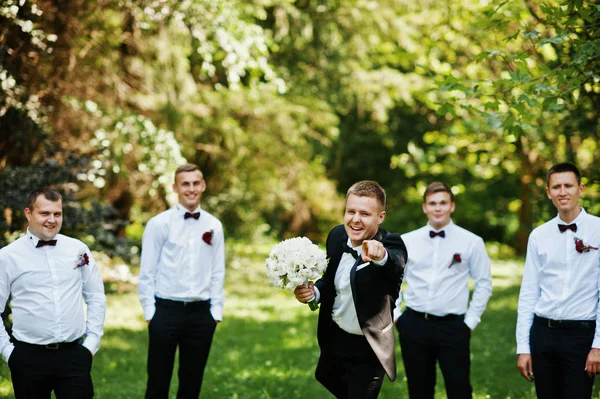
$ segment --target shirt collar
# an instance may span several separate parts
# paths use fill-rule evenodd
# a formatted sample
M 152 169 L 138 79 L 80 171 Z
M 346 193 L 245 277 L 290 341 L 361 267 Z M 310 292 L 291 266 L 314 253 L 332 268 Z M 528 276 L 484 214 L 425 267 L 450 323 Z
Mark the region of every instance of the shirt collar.
M 454 224 L 451 218 L 450 221 L 447 225 L 443 227 L 438 230 L 434 229 L 428 222 L 425 229 L 426 234 L 430 234 L 428 233 L 431 229 L 431 231 L 437 232 L 436 233 L 440 231 L 446 231 L 446 232 L 452 229 L 454 225 Z
M 348 248 L 349 247 L 356 251 L 359 256 L 361 255 L 362 251 L 362 244 L 356 247 L 353 247 L 351 241 L 349 237 L 346 244 L 347 244 Z
M 30 231 L 27 227 L 26 236 L 27 237 L 29 242 L 31 242 L 34 247 L 38 247 L 37 246 L 38 243 L 41 239 L 36 236 L 32 233 Z M 51 240 L 53 240 L 57 239 L 58 234 L 51 238 Z
M 177 211 L 178 215 L 183 216 L 186 214 L 184 213 L 190 212 L 188 209 L 181 205 L 182 204 L 177 204 L 175 207 Z M 200 205 L 193 211 L 192 210 L 191 213 L 201 212 L 201 208 Z
M 582 207 L 580 207 L 580 211 L 581 210 L 579 214 L 574 220 L 569 223 L 566 222 L 561 219 L 560 214 L 557 214 L 557 218 L 559 223 L 567 224 L 580 223 L 584 220 L 587 214 L 584 208 Z

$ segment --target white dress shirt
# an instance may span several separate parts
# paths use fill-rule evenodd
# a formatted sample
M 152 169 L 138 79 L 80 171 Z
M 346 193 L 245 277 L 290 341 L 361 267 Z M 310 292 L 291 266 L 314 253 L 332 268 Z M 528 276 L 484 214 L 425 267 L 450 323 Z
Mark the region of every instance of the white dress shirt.
M 215 320 L 222 320 L 224 297 L 223 289 L 225 272 L 224 234 L 221 222 L 215 217 L 198 207 L 194 212 L 201 212 L 198 220 L 192 218 L 184 219 L 184 214 L 189 211 L 179 204 L 150 219 L 143 234 L 140 275 L 138 288 L 145 320 L 151 320 L 155 312 L 155 297 L 183 302 L 210 300 L 210 311 Z M 203 239 L 203 235 L 212 232 L 212 241 L 209 245 Z
M 518 313 L 516 337 L 518 354 L 530 354 L 529 336 L 534 315 L 555 320 L 596 320 L 596 330 L 592 348 L 600 348 L 600 311 L 599 302 L 600 272 L 600 257 L 598 249 L 580 253 L 575 250 L 575 238 L 581 238 L 584 244 L 600 248 L 600 218 L 587 214 L 582 208 L 580 213 L 572 223 L 577 223 L 577 233 L 567 229 L 563 234 L 559 232 L 558 224 L 570 224 L 561 220 L 559 216 L 533 230 L 529 237 L 524 273 L 518 303 Z
M 334 280 L 334 284 L 336 293 L 332 310 L 332 318 L 338 325 L 342 329 L 347 332 L 358 335 L 364 335 L 360 327 L 352 293 L 350 278 L 352 268 L 357 261 L 350 253 L 343 252 Z M 359 273 L 364 267 L 372 267 L 369 262 L 363 262 L 360 260 L 355 273 Z M 362 244 L 357 247 L 352 247 L 350 239 L 348 239 L 347 245 L 355 250 L 359 259 L 362 252 Z M 379 261 L 373 261 L 375 266 L 380 266 L 385 264 L 389 258 L 386 250 L 384 257 Z
M 429 231 L 435 231 L 429 224 L 421 228 L 402 235 L 409 255 L 404 277 L 406 288 L 404 294 L 399 296 L 394 313 L 394 321 L 401 315 L 401 303 L 403 299 L 407 307 L 419 312 L 440 316 L 451 314 L 465 314 L 464 322 L 472 330 L 478 325 L 492 292 L 491 275 L 491 262 L 487 254 L 482 238 L 456 225 L 451 220 L 448 225 L 441 229 L 445 234 L 445 238 L 438 236 L 431 238 Z M 469 304 L 469 278 L 474 279 L 474 290 L 470 304 Z M 453 264 L 454 254 L 459 254 L 462 262 Z
M 103 328 L 106 306 L 106 299 L 101 275 L 88 247 L 79 240 L 59 234 L 54 237 L 57 241 L 56 246 L 47 246 L 36 248 L 39 239 L 28 231 L 25 235 L 0 250 L 0 312 L 4 311 L 7 300 L 11 296 L 11 302 L 14 338 L 19 341 L 40 345 L 74 341 L 85 335 L 84 346 L 93 354 L 97 352 L 103 332 Z M 14 348 L 4 327 L 0 325 L 0 351 L 4 359 L 8 360 Z M 81 253 L 88 253 L 89 264 L 76 268 Z M 84 310 L 82 297 L 87 306 L 87 321 Z

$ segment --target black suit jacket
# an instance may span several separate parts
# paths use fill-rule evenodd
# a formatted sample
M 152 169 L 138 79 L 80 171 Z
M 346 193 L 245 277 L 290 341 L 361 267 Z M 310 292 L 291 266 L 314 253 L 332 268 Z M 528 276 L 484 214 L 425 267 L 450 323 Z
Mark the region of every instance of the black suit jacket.
M 388 259 L 385 265 L 379 266 L 372 264 L 363 268 L 357 273 L 356 266 L 363 263 L 359 256 L 351 270 L 351 285 L 354 302 L 360 327 L 367 340 L 391 381 L 396 380 L 396 368 L 393 323 L 393 310 L 400 291 L 404 269 L 407 259 L 407 252 L 404 242 L 399 235 L 380 229 L 373 239 L 382 242 L 388 253 Z M 317 333 L 319 345 L 321 349 L 321 358 L 329 356 L 332 348 L 331 340 L 332 326 L 332 311 L 335 295 L 334 279 L 348 238 L 343 225 L 338 225 L 329 233 L 326 246 L 327 254 L 330 259 L 328 266 L 322 278 L 315 283 L 320 293 L 320 310 Z

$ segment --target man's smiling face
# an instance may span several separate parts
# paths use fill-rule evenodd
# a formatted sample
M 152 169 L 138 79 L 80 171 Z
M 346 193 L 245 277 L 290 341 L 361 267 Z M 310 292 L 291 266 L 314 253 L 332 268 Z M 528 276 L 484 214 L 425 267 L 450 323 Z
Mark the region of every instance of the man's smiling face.
M 455 204 L 451 199 L 450 194 L 442 191 L 431 194 L 428 195 L 422 207 L 424 213 L 427 215 L 429 224 L 435 229 L 438 230 L 449 224 L 451 219 L 451 215 L 455 209 Z
M 546 190 L 547 195 L 554 205 L 562 219 L 567 222 L 573 219 L 578 215 L 580 206 L 579 201 L 580 196 L 583 195 L 584 190 L 584 186 L 578 183 L 575 173 L 571 172 L 560 172 L 558 173 L 554 173 L 550 176 Z
M 25 207 L 25 215 L 29 223 L 29 230 L 32 234 L 40 239 L 45 241 L 53 239 L 59 232 L 61 228 L 63 219 L 62 205 L 62 201 L 50 201 L 42 194 L 37 197 L 31 209 Z
M 377 232 L 379 225 L 383 222 L 386 213 L 382 210 L 382 206 L 375 197 L 365 196 L 358 196 L 354 194 L 350 194 L 346 201 L 346 207 L 344 221 L 345 229 L 354 247 L 361 245 L 364 240 L 369 240 L 373 238 Z
M 197 170 L 192 171 L 177 173 L 175 184 L 173 185 L 173 189 L 178 195 L 179 203 L 190 211 L 194 211 L 200 203 L 202 195 L 206 188 L 206 185 L 201 172 Z

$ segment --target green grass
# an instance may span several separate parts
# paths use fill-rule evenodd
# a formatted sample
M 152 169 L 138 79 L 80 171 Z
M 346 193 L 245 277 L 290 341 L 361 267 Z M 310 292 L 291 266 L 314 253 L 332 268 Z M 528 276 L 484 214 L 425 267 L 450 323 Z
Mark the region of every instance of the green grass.
M 226 285 L 225 320 L 218 326 L 206 371 L 201 398 L 273 399 L 278 398 L 329 398 L 327 391 L 316 382 L 313 375 L 319 353 L 316 341 L 317 312 L 311 312 L 306 305 L 298 304 L 291 293 L 268 286 L 263 267 L 268 247 L 253 250 L 238 244 L 227 249 L 237 255 L 229 258 Z M 524 380 L 516 370 L 515 339 L 516 308 L 522 266 L 521 262 L 493 262 L 494 292 L 482 321 L 472 335 L 472 381 L 475 399 L 535 398 L 533 385 Z M 147 332 L 136 293 L 109 295 L 105 331 L 100 350 L 94 359 L 93 376 L 97 399 L 143 398 L 146 379 Z M 385 381 L 380 398 L 408 398 L 399 349 L 397 347 L 398 379 L 395 383 Z M 7 366 L 1 361 L 0 370 L 0 398 L 13 398 Z M 436 398 L 445 398 L 443 379 L 439 373 Z M 171 392 L 175 398 L 176 372 Z

